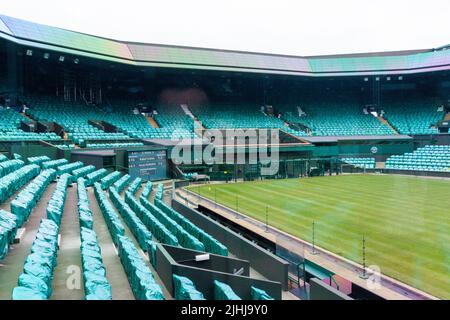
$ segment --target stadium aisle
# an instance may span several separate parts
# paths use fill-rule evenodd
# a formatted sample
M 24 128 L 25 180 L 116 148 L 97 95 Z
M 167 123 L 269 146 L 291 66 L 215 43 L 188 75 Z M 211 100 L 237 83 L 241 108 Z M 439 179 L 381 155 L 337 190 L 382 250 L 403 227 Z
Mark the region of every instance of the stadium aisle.
M 46 217 L 46 212 L 47 204 L 56 187 L 56 183 L 52 183 L 47 188 L 38 202 L 35 208 L 32 212 L 29 219 L 25 224 L 26 231 L 24 234 L 20 243 L 12 245 L 5 259 L 0 264 L 0 300 L 10 300 L 13 288 L 17 286 L 18 277 L 23 272 L 23 265 L 27 256 L 30 252 L 31 245 L 35 239 L 41 219 Z M 16 194 L 3 204 L 7 206 L 3 207 L 8 210 L 10 209 L 9 204 L 17 194 Z
M 93 214 L 94 224 L 93 228 L 97 235 L 99 245 L 101 249 L 103 263 L 106 269 L 106 276 L 112 288 L 112 292 L 113 300 L 135 300 L 125 272 L 123 268 L 110 234 L 101 212 L 100 208 L 94 194 L 92 188 L 88 188 L 88 194 L 91 210 Z
M 54 272 L 54 278 L 52 282 L 52 286 L 53 292 L 51 298 L 53 300 L 84 300 L 84 291 L 82 283 L 81 260 L 81 252 L 80 247 L 81 245 L 79 219 L 77 207 L 78 199 L 76 185 L 74 182 L 67 190 L 67 195 L 64 208 L 64 213 L 61 221 L 60 234 L 60 247 L 58 251 L 57 265 Z M 69 278 L 73 273 L 72 266 L 78 267 L 80 278 L 80 288 L 68 288 L 68 282 Z

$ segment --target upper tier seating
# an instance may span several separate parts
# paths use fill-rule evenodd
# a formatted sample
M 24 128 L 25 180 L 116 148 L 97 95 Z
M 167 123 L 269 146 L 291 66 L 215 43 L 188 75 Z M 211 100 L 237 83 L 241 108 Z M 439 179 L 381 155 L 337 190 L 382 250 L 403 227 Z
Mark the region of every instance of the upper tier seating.
M 354 101 L 339 101 L 326 99 L 324 102 L 323 100 L 306 103 L 301 108 L 306 114 L 300 117 L 295 107 L 281 107 L 283 116 L 289 123 L 299 123 L 311 129 L 312 135 L 319 136 L 338 136 L 361 135 L 392 135 L 396 134 L 390 127 L 382 123 L 375 117 L 370 114 L 364 114 L 362 106 Z
M 19 128 L 22 121 L 29 122 L 29 119 L 23 116 L 16 111 L 11 109 L 2 109 L 0 106 L 0 141 L 24 141 L 37 140 L 54 141 L 58 141 L 62 138 L 54 133 L 42 133 L 26 132 L 20 129 Z
M 255 129 L 259 128 L 263 129 L 265 128 L 270 129 L 285 128 L 285 123 L 281 120 L 272 116 L 268 116 L 261 112 L 260 107 L 254 106 L 232 105 L 216 105 L 212 106 L 201 106 L 191 107 L 194 113 L 205 128 L 212 129 Z
M 194 138 L 195 134 L 193 131 L 193 120 L 186 115 L 179 106 L 158 106 L 158 113 L 154 117 L 159 127 L 157 128 L 153 128 L 142 114 L 134 114 L 126 102 L 122 104 L 114 104 L 110 106 L 110 112 L 105 113 L 105 120 L 112 124 L 131 137 L 142 139 L 167 139 Z
M 439 112 L 438 110 L 438 106 L 427 100 L 402 100 L 404 101 L 386 102 L 383 106 L 384 111 L 386 112 L 385 117 L 390 123 L 399 133 L 408 135 L 419 134 L 436 134 L 439 132 L 437 128 L 431 128 L 431 126 L 442 120 L 445 114 L 443 111 Z
M 408 153 L 401 155 L 395 155 L 388 158 L 385 165 L 385 168 L 390 169 L 405 170 L 428 171 L 450 172 L 450 146 L 446 145 L 428 145 L 422 148 L 419 148 L 412 153 Z
M 54 98 L 42 97 L 29 97 L 30 107 L 26 112 L 30 116 L 39 121 L 49 121 L 59 123 L 68 133 L 68 137 L 78 144 L 83 145 L 86 140 L 128 140 L 130 137 L 122 133 L 107 133 L 89 124 L 87 120 L 102 120 L 104 117 L 104 113 L 94 106 L 89 106 L 83 103 L 67 102 Z

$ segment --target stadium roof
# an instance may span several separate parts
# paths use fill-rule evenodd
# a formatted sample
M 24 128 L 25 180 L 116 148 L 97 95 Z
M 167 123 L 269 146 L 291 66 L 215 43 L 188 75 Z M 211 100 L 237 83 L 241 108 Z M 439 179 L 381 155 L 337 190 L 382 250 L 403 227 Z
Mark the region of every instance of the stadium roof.
M 244 72 L 318 76 L 363 75 L 392 74 L 402 74 L 433 71 L 450 69 L 450 51 L 445 47 L 437 49 L 342 55 L 306 57 L 235 51 L 151 44 L 146 44 L 118 41 L 34 23 L 6 16 L 0 15 L 0 37 L 31 48 L 38 48 L 71 54 L 83 57 L 88 57 L 140 66 L 147 66 Z

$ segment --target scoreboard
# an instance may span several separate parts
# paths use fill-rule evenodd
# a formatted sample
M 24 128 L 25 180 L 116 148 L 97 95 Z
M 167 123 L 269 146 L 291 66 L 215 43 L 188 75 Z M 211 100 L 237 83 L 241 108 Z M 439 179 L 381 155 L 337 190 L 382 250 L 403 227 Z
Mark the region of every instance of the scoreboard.
M 167 150 L 163 149 L 156 150 L 144 150 L 128 151 L 127 153 L 128 173 L 132 179 L 139 177 L 146 181 L 163 180 L 167 178 Z

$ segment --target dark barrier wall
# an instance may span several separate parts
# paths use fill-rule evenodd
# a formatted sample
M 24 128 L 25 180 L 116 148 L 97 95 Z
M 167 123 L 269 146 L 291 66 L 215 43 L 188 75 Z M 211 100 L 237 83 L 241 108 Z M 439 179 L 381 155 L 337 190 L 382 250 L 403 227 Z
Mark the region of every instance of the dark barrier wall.
M 226 257 L 218 255 L 210 254 L 210 259 L 206 261 L 201 261 L 199 262 L 195 261 L 195 256 L 200 254 L 204 254 L 204 252 L 200 252 L 184 248 L 165 245 L 164 244 L 164 248 L 177 263 L 182 265 L 211 270 L 220 271 L 218 272 L 234 273 L 242 268 L 244 272 L 240 275 L 246 276 L 250 276 L 250 265 L 248 261 Z
M 158 243 L 156 257 L 156 270 L 161 279 L 168 290 L 173 296 L 173 285 L 172 274 L 186 277 L 190 279 L 198 290 L 203 294 L 206 299 L 210 300 L 214 299 L 214 279 L 228 284 L 239 297 L 244 300 L 251 300 L 251 286 L 264 290 L 272 297 L 277 300 L 281 300 L 282 296 L 281 293 L 282 291 L 280 282 L 275 282 L 250 278 L 246 276 L 236 275 L 229 273 L 199 268 L 192 266 L 181 265 L 176 263 L 175 259 L 171 256 L 163 245 Z M 240 262 L 235 259 L 233 259 L 237 265 Z M 224 263 L 227 258 L 222 258 Z M 226 268 L 225 265 L 220 268 Z
M 191 221 L 200 228 L 214 237 L 228 248 L 236 257 L 249 261 L 251 266 L 269 280 L 281 283 L 283 290 L 288 290 L 288 263 L 282 259 L 255 244 L 211 219 L 175 200 L 172 200 L 172 207 L 181 214 Z
M 328 285 L 322 281 L 316 278 L 312 278 L 310 281 L 310 300 L 353 300 L 352 298 L 344 294 L 333 287 Z
M 59 151 L 62 151 L 54 147 L 49 145 L 45 143 L 37 141 L 33 142 L 28 141 L 26 142 L 17 142 L 5 143 L 7 151 L 11 154 L 9 156 L 15 153 L 20 154 L 25 159 L 29 157 L 38 156 L 47 156 L 52 159 L 56 159 L 56 158 L 60 157 Z

